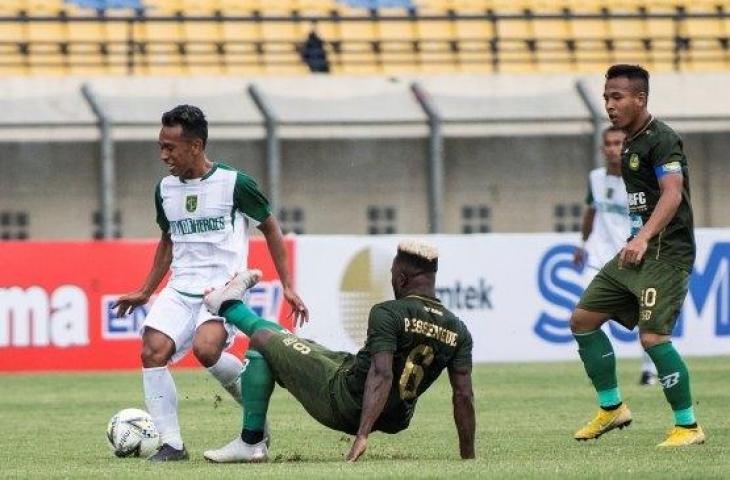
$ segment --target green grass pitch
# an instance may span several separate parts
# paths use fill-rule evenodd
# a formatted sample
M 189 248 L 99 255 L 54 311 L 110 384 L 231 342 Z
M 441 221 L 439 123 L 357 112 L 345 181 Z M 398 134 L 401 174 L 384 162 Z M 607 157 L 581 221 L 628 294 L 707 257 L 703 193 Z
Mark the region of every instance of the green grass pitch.
M 705 445 L 676 450 L 660 450 L 655 447 L 672 423 L 670 412 L 659 387 L 638 387 L 638 362 L 625 360 L 618 364 L 623 395 L 634 414 L 634 422 L 629 429 L 611 432 L 599 440 L 580 444 L 571 438 L 575 429 L 595 412 L 594 393 L 579 363 L 525 364 L 489 364 L 476 366 L 474 376 L 477 417 L 477 461 L 460 461 L 451 411 L 450 391 L 445 374 L 421 399 L 410 429 L 398 435 L 372 434 L 367 455 L 354 466 L 342 462 L 351 439 L 314 423 L 286 391 L 277 388 L 270 411 L 272 442 L 270 463 L 257 465 L 215 465 L 204 462 L 201 451 L 227 443 L 240 429 L 240 409 L 205 371 L 199 370 L 175 371 L 183 435 L 192 459 L 188 462 L 153 466 L 142 459 L 117 459 L 109 452 L 105 437 L 106 422 L 117 410 L 128 407 L 144 407 L 139 373 L 68 374 L 0 376 L 0 478 L 327 478 L 541 478 L 642 478 L 730 478 L 730 374 L 730 358 L 688 358 L 699 419 L 709 438 Z

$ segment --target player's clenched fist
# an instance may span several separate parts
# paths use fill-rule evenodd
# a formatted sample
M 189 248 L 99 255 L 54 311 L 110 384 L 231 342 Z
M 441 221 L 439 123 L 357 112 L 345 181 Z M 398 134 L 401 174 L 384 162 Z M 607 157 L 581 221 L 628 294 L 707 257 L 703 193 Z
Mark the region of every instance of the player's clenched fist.
M 627 243 L 627 245 L 620 251 L 618 264 L 619 268 L 623 268 L 625 266 L 639 265 L 643 259 L 645 253 L 649 244 L 641 236 L 637 236 Z

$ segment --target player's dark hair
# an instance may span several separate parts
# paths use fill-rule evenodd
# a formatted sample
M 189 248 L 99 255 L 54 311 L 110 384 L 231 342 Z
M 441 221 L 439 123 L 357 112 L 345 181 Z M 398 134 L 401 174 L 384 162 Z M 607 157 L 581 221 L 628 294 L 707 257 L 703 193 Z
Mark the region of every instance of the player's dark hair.
M 610 67 L 606 73 L 606 81 L 614 78 L 625 77 L 630 80 L 636 93 L 644 92 L 648 97 L 649 91 L 649 71 L 638 65 L 618 64 Z
M 419 272 L 436 273 L 438 269 L 438 257 L 431 260 L 415 254 L 398 249 L 396 256 L 396 261 L 401 262 L 409 266 L 413 269 Z
M 197 107 L 190 105 L 179 105 L 169 111 L 164 113 L 161 120 L 162 124 L 167 127 L 181 126 L 183 131 L 183 135 L 189 138 L 197 138 L 201 140 L 204 148 L 206 146 L 208 134 L 208 123 L 203 112 Z
M 614 126 L 610 126 L 606 128 L 605 128 L 602 133 L 602 138 L 605 143 L 606 137 L 610 132 L 619 132 L 623 134 L 625 134 L 624 130 L 618 127 Z

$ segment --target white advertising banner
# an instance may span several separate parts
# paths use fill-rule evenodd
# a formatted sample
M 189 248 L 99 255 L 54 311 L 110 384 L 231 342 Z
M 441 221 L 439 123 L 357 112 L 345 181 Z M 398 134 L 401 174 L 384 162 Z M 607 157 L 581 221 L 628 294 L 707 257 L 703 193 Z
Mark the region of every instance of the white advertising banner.
M 474 361 L 480 362 L 565 360 L 578 358 L 568 322 L 572 309 L 594 273 L 588 268 L 582 269 L 572 265 L 572 253 L 577 241 L 576 234 L 490 234 L 461 236 L 420 236 L 438 247 L 440 252 L 437 294 L 444 304 L 466 323 L 474 339 Z M 357 351 L 364 343 L 369 309 L 375 303 L 392 298 L 390 267 L 400 236 L 302 236 L 297 239 L 297 288 L 311 310 L 311 322 L 297 332 L 303 337 L 313 339 L 335 350 Z M 674 333 L 674 343 L 683 354 L 692 355 L 730 354 L 730 229 L 697 230 L 698 255 L 684 307 Z M 620 357 L 637 357 L 641 351 L 636 334 L 610 321 L 606 328 Z

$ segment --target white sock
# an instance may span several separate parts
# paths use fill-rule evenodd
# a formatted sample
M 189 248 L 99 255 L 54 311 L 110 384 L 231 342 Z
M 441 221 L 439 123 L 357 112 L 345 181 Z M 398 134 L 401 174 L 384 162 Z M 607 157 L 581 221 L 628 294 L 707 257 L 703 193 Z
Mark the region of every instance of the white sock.
M 220 383 L 223 387 L 234 399 L 237 403 L 242 404 L 241 389 L 241 375 L 243 367 L 242 362 L 234 355 L 224 351 L 216 364 L 207 369 Z
M 641 370 L 643 372 L 648 372 L 654 375 L 657 375 L 656 367 L 651 358 L 644 350 L 642 357 L 642 361 Z
M 166 443 L 178 450 L 183 448 L 183 443 L 180 433 L 177 412 L 177 394 L 174 381 L 167 367 L 156 367 L 154 368 L 143 368 L 143 384 L 146 407 L 161 436 L 162 443 Z

